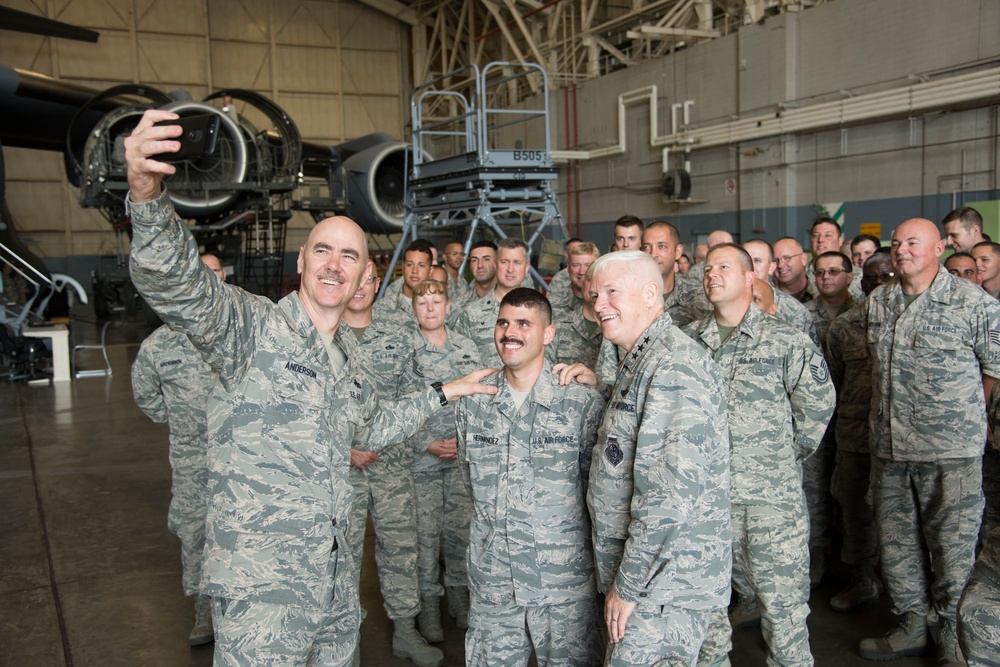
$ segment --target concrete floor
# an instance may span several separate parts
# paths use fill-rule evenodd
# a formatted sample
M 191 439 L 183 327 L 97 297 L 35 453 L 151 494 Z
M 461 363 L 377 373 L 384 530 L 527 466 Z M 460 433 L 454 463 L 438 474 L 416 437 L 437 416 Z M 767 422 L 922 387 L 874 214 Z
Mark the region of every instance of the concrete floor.
M 83 379 L 51 386 L 14 385 L 0 380 L 0 666 L 25 667 L 210 666 L 212 647 L 188 648 L 187 636 L 193 621 L 193 607 L 182 591 L 178 541 L 165 528 L 170 489 L 166 426 L 151 423 L 133 404 L 128 373 L 140 342 L 152 329 L 136 322 L 116 322 L 108 331 L 109 354 L 114 372 L 113 377 Z M 817 666 L 874 665 L 855 656 L 858 639 L 883 633 L 895 623 L 886 600 L 854 615 L 829 612 L 827 602 L 843 583 L 832 574 L 814 594 L 809 626 Z M 362 664 L 376 667 L 412 664 L 391 656 L 391 625 L 385 616 L 374 568 L 369 530 L 362 582 L 362 602 L 369 614 L 362 628 Z M 732 662 L 736 667 L 764 665 L 764 647 L 758 628 L 749 628 L 736 633 Z M 463 665 L 463 636 L 445 613 L 446 641 L 441 645 L 448 665 Z M 94 320 L 74 319 L 70 344 L 94 342 L 100 329 Z M 890 663 L 902 667 L 935 664 L 933 657 L 900 659 Z

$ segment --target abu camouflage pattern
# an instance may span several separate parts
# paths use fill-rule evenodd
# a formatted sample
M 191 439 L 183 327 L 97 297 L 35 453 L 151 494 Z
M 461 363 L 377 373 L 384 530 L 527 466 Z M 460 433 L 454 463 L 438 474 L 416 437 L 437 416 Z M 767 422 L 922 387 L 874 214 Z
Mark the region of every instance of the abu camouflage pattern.
M 432 387 L 407 399 L 380 406 L 372 383 L 359 368 L 357 356 L 349 353 L 347 366 L 334 373 L 326 348 L 295 292 L 276 304 L 219 281 L 199 259 L 196 244 L 164 193 L 151 202 L 131 205 L 133 240 L 130 272 L 139 291 L 166 323 L 187 334 L 204 357 L 219 370 L 227 401 L 210 415 L 210 499 L 206 527 L 206 546 L 202 593 L 212 596 L 323 609 L 338 589 L 350 591 L 349 577 L 330 578 L 330 569 L 340 563 L 354 569 L 346 550 L 337 548 L 347 526 L 352 491 L 348 478 L 350 446 L 366 448 L 381 441 L 401 442 L 441 405 Z M 341 327 L 334 340 L 345 353 L 352 348 L 353 333 Z
M 805 335 L 751 304 L 742 321 L 725 342 L 721 344 L 714 314 L 686 328 L 685 332 L 712 354 L 726 383 L 729 413 L 729 427 L 732 446 L 732 502 L 742 504 L 768 504 L 799 499 L 802 462 L 818 448 L 835 406 L 835 393 L 824 357 Z
M 981 457 L 986 439 L 985 401 L 981 375 L 1000 377 L 1000 303 L 975 285 L 951 275 L 941 266 L 930 287 L 906 308 L 900 282 L 896 280 L 875 289 L 868 298 L 865 321 L 873 378 L 873 394 L 869 419 L 872 453 L 880 458 L 899 461 L 935 461 L 953 458 Z
M 776 286 L 772 286 L 775 303 L 777 307 L 775 317 L 787 323 L 797 330 L 807 334 L 812 342 L 819 348 L 820 340 L 810 313 L 798 299 L 782 291 Z
M 495 395 L 477 395 L 461 399 L 456 412 L 459 463 L 473 494 L 474 513 L 470 535 L 469 564 L 471 598 L 490 604 L 512 603 L 522 607 L 565 603 L 590 598 L 595 594 L 593 563 L 586 507 L 584 503 L 591 452 L 604 403 L 598 390 L 576 383 L 561 387 L 546 363 L 532 391 L 519 410 L 515 404 L 503 370 L 484 379 L 483 384 L 495 384 L 500 391 Z
M 418 536 L 418 576 L 421 597 L 440 597 L 444 591 L 440 583 L 439 554 L 443 554 L 445 565 L 444 586 L 465 588 L 469 585 L 466 558 L 472 509 L 471 495 L 458 468 L 457 460 L 446 461 L 426 452 L 432 440 L 456 439 L 455 404 L 451 404 L 427 421 L 423 428 L 407 441 L 412 457 Z M 413 355 L 405 370 L 403 382 L 407 388 L 419 388 L 439 379 L 462 376 L 483 367 L 478 350 L 471 340 L 454 331 L 448 330 L 444 345 L 440 349 L 418 332 L 412 334 Z
M 697 610 L 725 607 L 729 602 L 731 562 L 729 442 L 724 385 L 716 363 L 663 314 L 649 326 L 622 361 L 612 388 L 594 451 L 588 495 L 600 592 L 607 593 L 612 586 L 623 600 L 638 603 L 640 608 L 661 606 Z
M 554 339 L 551 344 L 546 347 L 546 359 L 554 365 L 561 363 L 567 364 L 582 363 L 593 371 L 596 367 L 598 354 L 601 348 L 603 337 L 599 324 L 594 322 L 591 328 L 584 316 L 582 305 L 570 311 L 564 312 L 562 317 L 555 320 L 556 331 Z
M 181 540 L 184 593 L 189 596 L 197 595 L 200 587 L 202 553 L 204 549 L 208 475 L 206 452 L 208 445 L 206 408 L 211 390 L 218 382 L 218 377 L 191 344 L 187 336 L 165 325 L 158 328 L 143 341 L 131 370 L 133 395 L 137 405 L 154 422 L 167 423 L 169 427 L 169 445 L 168 456 L 172 471 L 171 499 L 168 514 L 168 528 Z

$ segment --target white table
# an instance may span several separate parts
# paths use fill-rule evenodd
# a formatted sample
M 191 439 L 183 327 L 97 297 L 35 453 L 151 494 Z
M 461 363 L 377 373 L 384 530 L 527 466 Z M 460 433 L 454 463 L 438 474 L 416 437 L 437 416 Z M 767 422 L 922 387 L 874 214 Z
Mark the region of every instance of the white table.
M 53 359 L 53 382 L 71 381 L 69 339 L 69 331 L 67 326 L 63 324 L 55 324 L 50 326 L 35 327 L 23 326 L 22 335 L 26 337 L 47 338 L 51 340 Z

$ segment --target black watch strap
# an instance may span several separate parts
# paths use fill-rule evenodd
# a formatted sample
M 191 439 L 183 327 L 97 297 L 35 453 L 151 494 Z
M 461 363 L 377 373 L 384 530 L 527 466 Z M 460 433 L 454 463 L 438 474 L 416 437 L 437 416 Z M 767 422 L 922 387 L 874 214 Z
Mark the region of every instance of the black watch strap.
M 431 387 L 435 389 L 438 394 L 440 401 L 441 406 L 448 406 L 448 400 L 443 390 L 443 383 L 439 381 L 431 383 Z

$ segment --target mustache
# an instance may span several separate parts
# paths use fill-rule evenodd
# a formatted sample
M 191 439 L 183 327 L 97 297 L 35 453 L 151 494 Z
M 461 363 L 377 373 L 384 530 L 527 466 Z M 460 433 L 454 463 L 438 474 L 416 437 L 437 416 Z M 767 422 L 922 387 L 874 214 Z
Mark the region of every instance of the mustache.
M 510 343 L 523 345 L 524 343 L 523 341 L 515 338 L 507 337 L 509 336 L 503 336 L 500 341 L 501 344 L 506 344 Z
M 317 278 L 321 280 L 336 280 L 344 282 L 348 282 L 347 276 L 343 272 L 335 271 L 325 271 L 317 275 Z

